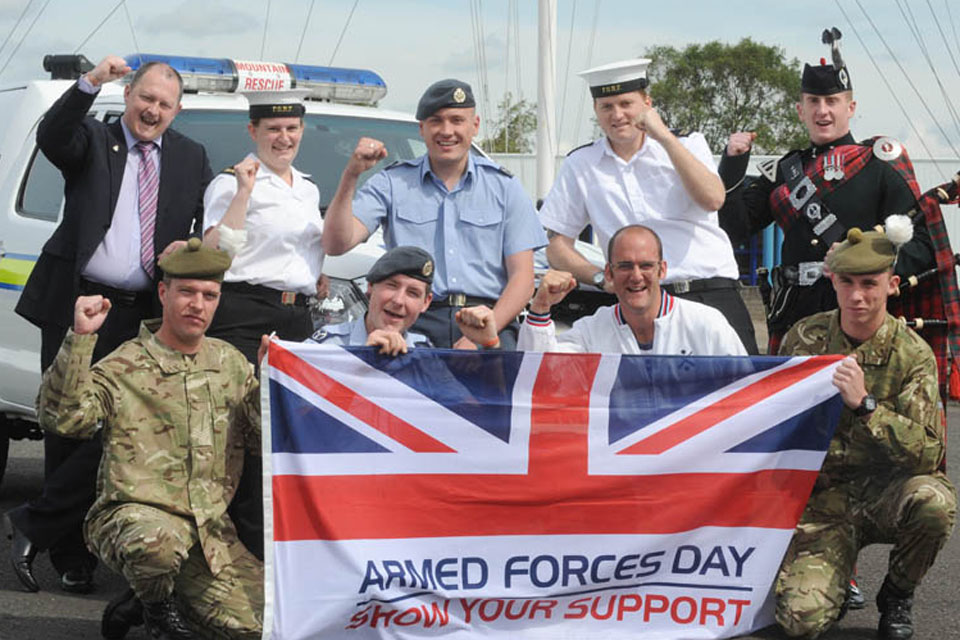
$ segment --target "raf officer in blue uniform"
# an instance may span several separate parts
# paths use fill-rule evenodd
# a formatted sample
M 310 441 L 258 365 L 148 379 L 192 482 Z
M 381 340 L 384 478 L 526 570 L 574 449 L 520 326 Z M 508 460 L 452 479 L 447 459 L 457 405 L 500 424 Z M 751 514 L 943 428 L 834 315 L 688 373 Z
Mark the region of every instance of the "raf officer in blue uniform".
M 380 348 L 380 353 L 394 356 L 419 346 L 427 347 L 432 346 L 426 336 L 408 330 L 430 305 L 432 299 L 431 288 L 435 269 L 433 260 L 429 253 L 417 247 L 401 246 L 390 250 L 378 259 L 367 275 L 369 308 L 365 316 L 351 322 L 325 326 L 313 334 L 306 342 L 347 346 L 374 346 Z
M 534 289 L 533 252 L 548 243 L 533 206 L 518 180 L 497 164 L 470 149 L 480 125 L 470 85 L 457 80 L 442 80 L 430 86 L 420 100 L 416 115 L 428 153 L 415 159 L 397 161 L 372 177 L 357 191 L 358 177 L 387 155 L 383 143 L 371 138 L 361 138 L 342 175 L 341 181 L 326 214 L 323 247 L 327 255 L 340 255 L 366 239 L 381 224 L 387 246 L 411 245 L 429 249 L 437 259 L 432 302 L 413 328 L 427 335 L 435 346 L 472 349 L 478 347 L 461 334 L 455 319 L 460 308 L 482 305 L 492 308 L 502 348 L 515 349 L 518 326 L 515 319 L 530 299 Z

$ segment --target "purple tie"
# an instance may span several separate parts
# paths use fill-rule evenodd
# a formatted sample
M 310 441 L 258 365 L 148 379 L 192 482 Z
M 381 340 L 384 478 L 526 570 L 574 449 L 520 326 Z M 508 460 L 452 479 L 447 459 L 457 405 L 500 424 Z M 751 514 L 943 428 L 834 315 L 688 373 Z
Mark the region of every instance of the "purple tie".
M 159 178 L 154 151 L 156 147 L 154 142 L 140 141 L 136 146 L 141 155 L 138 174 L 140 237 L 140 264 L 149 276 L 153 279 L 155 270 L 154 265 L 155 252 L 154 247 L 154 233 L 157 207 Z

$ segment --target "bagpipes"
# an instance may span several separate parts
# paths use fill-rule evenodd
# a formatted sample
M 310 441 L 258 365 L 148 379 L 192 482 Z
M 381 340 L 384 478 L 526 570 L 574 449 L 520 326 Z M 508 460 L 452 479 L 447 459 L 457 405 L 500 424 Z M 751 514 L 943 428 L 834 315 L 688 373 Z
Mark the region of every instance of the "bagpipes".
M 952 252 L 940 206 L 960 203 L 960 171 L 954 179 L 918 195 L 916 207 L 905 214 L 916 224 L 925 222 L 931 238 L 936 266 L 904 278 L 897 291 L 889 300 L 890 313 L 921 334 L 931 346 L 937 359 L 941 395 L 943 399 L 960 399 L 960 293 L 957 289 L 955 268 L 960 261 L 960 255 Z M 763 266 L 757 270 L 759 289 L 769 320 L 777 288 L 775 281 L 784 276 L 782 265 L 770 273 Z
M 960 255 L 951 251 L 940 206 L 960 203 L 960 171 L 953 180 L 928 190 L 918 198 L 916 208 L 906 213 L 915 223 L 926 220 L 936 258 L 936 266 L 904 279 L 890 302 L 892 312 L 909 326 L 922 334 L 930 344 L 938 358 L 938 369 L 941 376 L 941 392 L 945 399 L 960 399 L 960 314 L 955 269 L 960 262 Z M 931 299 L 931 293 L 936 293 L 936 300 Z M 931 224 L 932 218 L 936 219 L 936 224 Z

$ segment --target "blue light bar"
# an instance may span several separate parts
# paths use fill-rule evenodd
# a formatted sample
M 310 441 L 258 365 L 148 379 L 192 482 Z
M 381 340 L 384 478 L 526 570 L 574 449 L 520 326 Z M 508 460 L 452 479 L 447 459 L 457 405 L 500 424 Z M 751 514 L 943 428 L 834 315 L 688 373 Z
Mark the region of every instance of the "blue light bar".
M 387 91 L 386 83 L 377 73 L 368 70 L 281 63 L 262 63 L 270 66 L 285 67 L 286 72 L 290 74 L 292 88 L 310 89 L 309 99 L 358 104 L 374 104 L 385 96 Z M 240 80 L 237 64 L 232 59 L 146 54 L 131 54 L 124 59 L 135 72 L 141 65 L 151 62 L 165 62 L 180 73 L 184 83 L 184 90 L 188 92 L 237 92 Z
M 181 73 L 197 73 L 211 75 L 232 76 L 235 72 L 235 68 L 231 60 L 225 59 L 147 54 L 132 54 L 125 57 L 127 64 L 135 71 L 143 64 L 154 62 L 162 62 L 169 65 Z
M 376 73 L 368 70 L 304 65 L 296 64 L 287 64 L 298 84 L 302 82 L 349 84 L 378 87 L 386 89 L 386 85 L 383 79 Z

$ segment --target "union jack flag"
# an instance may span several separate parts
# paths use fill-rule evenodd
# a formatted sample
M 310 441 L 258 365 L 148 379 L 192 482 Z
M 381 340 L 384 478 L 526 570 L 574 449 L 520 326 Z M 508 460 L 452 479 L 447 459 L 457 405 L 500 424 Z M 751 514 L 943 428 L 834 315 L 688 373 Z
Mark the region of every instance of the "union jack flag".
M 682 593 L 714 594 L 698 603 L 705 616 L 716 594 L 746 593 L 751 605 L 735 616 L 700 617 L 718 638 L 767 622 L 768 590 L 822 462 L 842 404 L 830 380 L 840 357 L 794 358 L 653 357 L 588 354 L 490 353 L 419 349 L 398 358 L 381 357 L 373 350 L 273 342 L 270 346 L 264 386 L 264 436 L 265 486 L 273 544 L 268 551 L 268 627 L 276 638 L 325 637 L 469 637 L 501 633 L 508 637 L 613 637 L 638 631 L 596 618 L 571 620 L 568 615 L 577 595 L 629 591 L 639 614 L 651 616 L 642 598 L 686 598 Z M 637 548 L 663 549 L 659 573 L 644 582 L 625 570 L 609 577 L 596 569 L 547 585 L 549 569 L 624 546 L 611 556 L 631 558 Z M 560 607 L 555 615 L 520 620 L 471 617 L 470 597 L 510 603 L 544 598 Z M 475 559 L 485 573 L 483 587 L 469 586 L 466 564 L 459 582 L 430 587 L 418 569 L 453 557 Z M 703 562 L 703 572 L 691 571 L 681 549 L 722 551 L 727 544 L 735 560 L 745 552 L 733 546 L 749 538 L 762 567 L 734 577 L 729 558 Z M 517 568 L 517 558 L 546 558 L 526 582 L 503 580 L 504 566 Z M 683 609 L 645 636 L 679 638 Z M 443 629 L 425 624 L 431 607 L 448 615 Z M 673 595 L 653 596 L 651 584 Z

